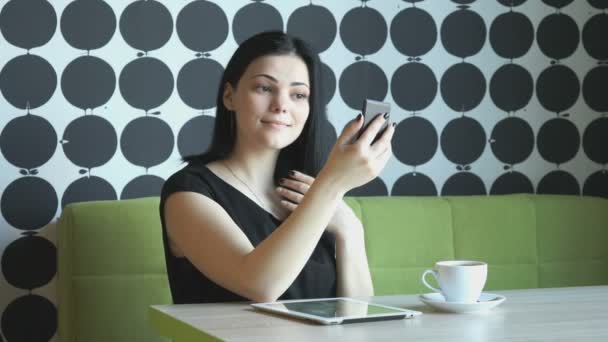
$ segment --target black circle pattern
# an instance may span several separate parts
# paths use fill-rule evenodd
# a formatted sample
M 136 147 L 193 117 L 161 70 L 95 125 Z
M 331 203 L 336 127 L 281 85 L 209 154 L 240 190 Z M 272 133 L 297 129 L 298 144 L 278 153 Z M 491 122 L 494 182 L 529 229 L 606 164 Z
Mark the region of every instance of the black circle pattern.
M 505 6 L 514 7 L 521 5 L 527 0 L 499 0 L 497 1 Z
M 120 198 L 122 200 L 127 199 L 131 199 L 143 197 L 148 197 L 157 196 L 161 191 L 162 187 L 164 183 L 164 179 L 157 176 L 151 175 L 143 175 L 137 177 L 129 182 L 125 187 L 122 192 Z
M 490 42 L 494 50 L 499 56 L 510 59 L 521 57 L 527 53 L 532 45 L 534 36 L 534 28 L 528 17 L 521 13 L 511 11 L 500 15 L 494 19 L 490 28 Z
M 130 122 L 123 131 L 120 141 L 121 149 L 123 154 L 132 164 L 148 168 L 160 164 L 169 158 L 174 146 L 174 135 L 169 125 L 162 120 L 154 117 L 147 116 L 138 118 Z
M 291 15 L 287 23 L 287 33 L 301 38 L 310 43 L 312 47 L 317 53 L 321 53 L 329 48 L 335 39 L 337 30 L 337 23 L 332 13 L 324 7 L 311 4 L 310 5 L 298 8 Z
M 96 108 L 106 103 L 110 98 L 114 92 L 116 87 L 116 77 L 112 68 L 107 62 L 97 57 L 91 56 L 82 56 L 72 61 L 64 70 L 61 81 L 61 86 L 64 97 L 74 106 L 85 110 Z
M 260 2 L 255 2 L 245 6 L 238 10 L 233 19 L 233 33 L 235 41 L 240 44 L 248 38 L 260 32 L 276 30 L 283 31 L 284 24 L 281 15 L 277 9 L 268 4 Z
M 360 110 L 362 104 L 366 98 L 381 101 L 384 99 L 388 91 L 388 81 L 384 72 L 378 65 L 368 61 L 361 61 L 349 65 L 343 72 L 340 78 L 339 85 L 340 93 L 345 103 L 353 109 Z
M 12 59 L 4 65 L 0 72 L 0 90 L 5 99 L 13 106 L 22 109 L 30 109 L 37 108 L 45 104 L 52 96 L 57 86 L 57 76 L 55 71 L 49 62 L 45 59 L 39 56 L 31 54 L 16 57 Z
M 553 65 L 542 71 L 537 80 L 536 87 L 537 98 L 543 107 L 550 111 L 558 113 L 565 111 L 574 105 L 579 96 L 580 90 L 580 85 L 579 80 L 575 72 L 566 66 L 562 65 Z
M 37 236 L 30 235 L 18 239 L 12 242 L 4 251 L 2 257 L 2 272 L 7 281 L 12 285 L 20 289 L 31 290 L 46 284 L 55 276 L 56 270 L 56 247 L 47 239 Z
M 180 71 L 177 78 L 177 90 L 183 102 L 189 106 L 196 109 L 207 109 L 215 107 L 215 103 L 218 91 L 218 86 L 220 82 L 224 69 L 217 61 L 211 59 L 201 58 L 197 58 L 185 64 Z
M 386 184 L 379 178 L 375 178 L 375 179 L 359 187 L 353 189 L 348 192 L 346 196 L 388 196 L 388 190 Z
M 504 174 L 498 177 L 494 182 L 491 187 L 490 192 L 491 195 L 500 195 L 518 193 L 533 193 L 534 189 L 531 181 L 523 174 L 519 172 L 515 171 L 511 171 Z
M 605 170 L 598 171 L 589 176 L 585 181 L 583 188 L 583 195 L 588 196 L 592 196 L 599 197 L 608 198 L 608 171 L 604 169 Z
M 599 9 L 608 9 L 608 3 L 605 2 L 607 1 L 601 0 L 588 0 L 589 4 L 593 7 Z
M 208 1 L 196 0 L 186 5 L 180 12 L 177 17 L 176 28 L 177 33 L 182 43 L 191 50 L 199 52 L 211 51 L 219 47 L 227 39 L 229 28 L 229 24 L 226 15 L 218 5 Z
M 51 38 L 55 32 L 57 24 L 57 17 L 54 9 L 50 3 L 46 1 L 9 1 L 0 12 L 0 30 L 8 43 L 28 50 L 46 44 Z M 35 18 L 35 20 L 30 20 L 30 18 Z
M 57 147 L 57 135 L 53 127 L 47 120 L 40 116 L 30 114 L 16 118 L 9 122 L 4 128 L 0 134 L 0 150 L 7 161 L 20 168 L 31 170 L 44 164 L 51 158 Z
M 447 52 L 459 57 L 463 58 L 477 54 L 484 45 L 486 38 L 486 26 L 481 16 L 477 13 L 468 9 L 462 9 L 451 13 L 445 18 L 441 26 L 441 40 Z
M 87 50 L 91 50 L 100 48 L 107 44 L 111 39 L 115 32 L 117 23 L 113 9 L 105 2 L 101 0 L 76 0 L 67 5 L 62 14 L 61 21 L 61 31 L 66 42 L 76 49 Z
M 135 60 L 126 65 L 121 72 L 119 80 L 120 91 L 125 101 L 135 108 L 142 109 L 147 111 L 157 107 L 164 103 L 172 94 L 174 85 L 174 78 L 168 66 L 160 60 L 152 57 L 144 57 Z
M 394 136 L 392 143 L 393 153 L 398 160 L 405 164 L 414 166 L 421 165 L 432 159 L 436 152 L 438 144 L 438 136 L 434 127 L 430 121 L 420 117 L 411 117 L 400 122 L 396 127 Z
M 606 96 L 605 91 L 608 87 L 608 66 L 600 66 L 592 69 L 588 72 L 583 81 L 582 91 L 584 100 L 591 109 L 598 112 L 608 112 L 608 96 Z
M 47 299 L 41 296 L 32 294 L 20 297 L 8 304 L 2 316 L 1 325 L 3 333 L 8 341 L 46 341 L 50 340 L 57 330 L 57 310 L 53 304 Z
M 437 196 L 437 190 L 434 183 L 431 178 L 421 173 L 413 172 L 402 176 L 397 180 L 393 186 L 391 193 L 392 196 Z
M 570 4 L 570 3 L 575 0 L 542 0 L 543 2 L 549 6 L 551 6 L 557 8 L 562 8 Z
M 332 69 L 326 64 L 322 62 L 321 73 L 322 85 L 322 89 L 323 103 L 328 104 L 332 99 L 334 95 L 336 88 L 336 78 L 334 74 Z
M 85 115 L 70 122 L 66 128 L 61 142 L 66 157 L 76 165 L 87 169 L 100 166 L 108 162 L 116 152 L 117 146 L 117 135 L 114 128 L 110 122 L 103 118 L 95 115 Z
M 513 117 L 509 117 L 498 122 L 492 131 L 490 141 L 492 150 L 497 159 L 504 163 L 512 165 L 525 161 L 531 154 L 534 148 L 534 132 L 528 123 L 524 119 Z
M 577 48 L 579 41 L 579 30 L 574 20 L 568 15 L 560 13 L 556 13 L 545 17 L 540 23 L 537 30 L 537 41 L 540 49 L 548 57 L 559 60 L 568 57 L 573 54 Z
M 181 156 L 183 157 L 192 155 L 199 154 L 207 150 L 211 143 L 212 135 L 212 131 L 215 121 L 213 117 L 201 115 L 191 119 L 183 125 L 179 132 L 177 140 L 178 149 Z
M 453 175 L 446 180 L 441 191 L 441 196 L 466 195 L 486 195 L 486 189 L 484 184 L 480 177 L 472 173 L 468 172 L 460 172 Z
M 424 55 L 432 49 L 437 40 L 437 27 L 431 15 L 427 12 L 421 9 L 414 7 L 410 7 L 398 13 L 391 23 L 390 31 L 391 39 L 394 45 L 398 51 L 407 56 L 415 57 Z
M 351 10 L 346 13 L 343 18 L 340 25 L 340 35 L 343 42 L 347 49 L 356 54 L 363 55 L 369 55 L 374 53 L 381 49 L 387 38 L 388 30 L 386 22 L 383 16 L 375 9 L 368 7 L 359 7 Z
M 537 143 L 539 152 L 544 159 L 552 163 L 561 164 L 571 160 L 578 152 L 580 144 L 580 137 L 579 132 L 575 125 L 568 120 L 561 118 L 556 118 L 548 121 L 543 124 L 539 130 Z
M 441 147 L 447 159 L 456 164 L 461 165 L 469 165 L 480 157 L 483 152 L 485 145 L 486 136 L 482 126 L 479 122 L 472 118 L 466 117 L 463 117 L 453 120 L 448 123 L 441 134 Z
M 479 105 L 485 95 L 486 89 L 486 81 L 481 70 L 474 65 L 465 62 L 452 65 L 443 75 L 441 81 L 441 93 L 445 102 L 453 111 L 460 112 L 470 111 Z
M 431 69 L 425 64 L 413 62 L 405 64 L 398 68 L 393 75 L 391 82 L 391 92 L 394 100 L 403 109 L 414 112 L 423 110 L 431 104 L 435 98 L 438 86 L 436 77 Z
M 519 65 L 513 63 L 509 63 L 502 66 L 495 72 L 490 81 L 490 88 L 489 90 L 491 98 L 497 107 L 506 112 L 515 112 L 525 107 L 529 102 L 533 95 L 534 86 L 532 77 L 526 69 Z
M 573 175 L 565 171 L 560 170 L 556 170 L 549 173 L 544 176 L 539 182 L 537 190 L 537 194 L 547 194 L 570 195 L 580 195 L 580 188 L 578 183 L 576 179 Z
M 58 200 L 56 191 L 50 183 L 44 179 L 37 177 L 28 176 L 19 178 L 8 185 L 2 193 L 0 207 L 2 215 L 9 224 L 17 229 L 30 231 L 38 229 L 51 222 L 57 210 Z M 23 215 L 24 208 L 28 208 L 27 215 Z
M 583 148 L 585 153 L 589 159 L 599 164 L 608 165 L 608 149 L 605 148 L 608 146 L 608 117 L 602 117 L 591 122 L 584 131 L 583 140 Z
M 160 2 L 153 0 L 135 1 L 126 7 L 121 16 L 120 21 L 120 30 L 123 37 L 128 44 L 134 48 L 147 52 L 158 49 L 165 45 L 171 36 L 173 31 L 173 19 L 167 8 Z
M 80 178 L 69 184 L 63 195 L 61 202 L 61 206 L 63 209 L 67 205 L 73 203 L 100 200 L 116 200 L 117 198 L 116 192 L 111 184 L 106 180 L 100 177 L 94 176 Z
M 585 23 L 582 33 L 582 43 L 587 53 L 592 57 L 598 60 L 608 60 L 608 44 L 601 38 L 603 33 L 608 31 L 608 13 L 602 13 L 594 16 Z M 604 5 L 608 6 L 608 4 Z
M 38 235 L 38 230 L 53 220 L 67 204 L 83 201 L 124 199 L 158 195 L 164 178 L 151 172 L 171 163 L 170 158 L 200 153 L 210 145 L 219 79 L 233 47 L 261 30 L 283 30 L 307 40 L 322 57 L 322 98 L 334 115 L 352 115 L 366 98 L 393 102 L 393 118 L 397 124 L 392 146 L 395 162 L 406 168 L 389 185 L 381 176 L 347 194 L 358 196 L 407 196 L 468 195 L 525 193 L 585 195 L 608 198 L 608 105 L 606 93 L 608 46 L 605 41 L 608 24 L 605 1 L 546 0 L 542 2 L 519 0 L 476 1 L 454 0 L 447 16 L 425 0 L 394 1 L 395 6 L 360 0 L 341 12 L 311 2 L 294 9 L 284 2 L 252 1 L 235 9 L 235 3 L 203 0 L 169 1 L 129 1 L 123 7 L 106 0 L 73 0 L 62 8 L 52 1 L 3 1 L 0 11 L 2 63 L 0 70 L 0 150 L 8 169 L 0 205 L 3 222 L 23 233 L 1 252 L 2 275 L 10 286 L 30 291 L 48 284 L 56 273 L 54 244 Z M 57 312 L 51 301 L 32 294 L 12 299 L 2 314 L 0 341 L 47 341 L 57 332 Z M 114 179 L 91 175 L 99 168 L 111 168 L 117 158 L 137 167 L 122 188 L 116 188 Z M 63 161 L 68 169 L 58 177 L 70 179 L 65 190 L 54 179 L 54 168 Z M 327 121 L 322 133 L 330 143 L 336 140 L 336 129 Z M 543 175 L 536 184 L 525 170 L 542 168 Z M 435 161 L 454 163 L 454 168 L 439 169 Z M 578 164 L 579 159 L 598 166 L 592 171 Z

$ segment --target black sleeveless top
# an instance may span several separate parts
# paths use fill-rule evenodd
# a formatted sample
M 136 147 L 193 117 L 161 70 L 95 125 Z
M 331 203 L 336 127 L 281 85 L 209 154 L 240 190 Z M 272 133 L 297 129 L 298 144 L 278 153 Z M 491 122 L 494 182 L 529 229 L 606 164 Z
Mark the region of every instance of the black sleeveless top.
M 174 174 L 165 182 L 161 192 L 160 209 L 164 250 L 169 283 L 174 304 L 243 301 L 249 300 L 232 292 L 215 283 L 204 275 L 186 257 L 176 257 L 171 251 L 168 240 L 164 214 L 164 205 L 167 198 L 172 194 L 178 192 L 195 192 L 208 197 L 222 206 L 233 220 L 246 235 L 254 247 L 272 233 L 281 222 L 231 185 L 221 179 L 200 162 L 193 162 Z M 332 235 L 326 232 L 322 236 L 310 258 L 300 273 L 280 299 L 298 299 L 332 297 L 336 297 L 336 276 L 335 241 Z

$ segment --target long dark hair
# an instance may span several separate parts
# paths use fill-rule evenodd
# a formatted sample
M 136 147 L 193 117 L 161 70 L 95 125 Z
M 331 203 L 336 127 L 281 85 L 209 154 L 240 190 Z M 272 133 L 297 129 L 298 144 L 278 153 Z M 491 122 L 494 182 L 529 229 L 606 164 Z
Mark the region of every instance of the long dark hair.
M 271 55 L 294 55 L 300 57 L 305 63 L 308 69 L 310 85 L 309 105 L 310 111 L 304 127 L 298 138 L 291 144 L 280 151 L 274 174 L 275 181 L 286 175 L 289 170 L 298 170 L 312 176 L 316 176 L 325 162 L 328 152 L 328 147 L 332 142 L 323 140 L 323 136 L 328 136 L 329 126 L 322 97 L 321 64 L 319 57 L 309 45 L 302 40 L 291 36 L 279 31 L 270 31 L 255 35 L 243 42 L 237 49 L 228 63 L 222 77 L 219 87 L 216 103 L 216 115 L 211 144 L 207 151 L 202 154 L 184 157 L 184 161 L 191 163 L 196 162 L 208 163 L 217 160 L 227 158 L 234 149 L 236 138 L 236 125 L 235 116 L 224 105 L 223 98 L 224 88 L 227 83 L 236 88 L 240 79 L 250 64 L 259 57 Z

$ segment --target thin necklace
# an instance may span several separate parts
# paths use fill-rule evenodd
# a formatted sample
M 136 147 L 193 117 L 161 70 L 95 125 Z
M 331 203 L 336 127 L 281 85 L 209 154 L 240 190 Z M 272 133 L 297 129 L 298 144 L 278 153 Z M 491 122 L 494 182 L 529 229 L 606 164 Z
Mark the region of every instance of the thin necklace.
M 259 205 L 265 210 L 268 211 L 268 210 L 265 205 L 266 203 L 260 199 L 252 188 L 248 186 L 248 184 L 235 174 L 235 173 L 228 165 L 223 159 L 221 162 L 224 167 L 227 168 L 230 173 L 242 184 L 252 193 L 257 200 Z

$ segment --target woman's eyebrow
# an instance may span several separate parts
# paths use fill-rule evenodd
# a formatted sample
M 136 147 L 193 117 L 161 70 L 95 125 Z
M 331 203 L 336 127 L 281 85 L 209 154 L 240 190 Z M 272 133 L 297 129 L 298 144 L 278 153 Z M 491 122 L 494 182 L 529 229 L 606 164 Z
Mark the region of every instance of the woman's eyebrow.
M 259 77 L 263 77 L 267 78 L 276 83 L 278 83 L 278 80 L 272 76 L 271 76 L 267 74 L 257 74 L 251 77 L 252 78 Z M 303 82 L 293 82 L 289 85 L 296 86 L 301 85 L 305 86 L 309 88 L 308 84 L 307 84 Z

